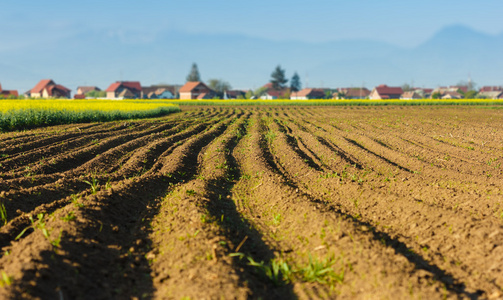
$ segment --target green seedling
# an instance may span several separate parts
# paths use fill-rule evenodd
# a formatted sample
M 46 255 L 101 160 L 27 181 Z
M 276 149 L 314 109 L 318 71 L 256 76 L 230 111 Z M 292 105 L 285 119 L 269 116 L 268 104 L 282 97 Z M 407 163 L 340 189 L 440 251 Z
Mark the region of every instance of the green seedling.
M 270 143 L 272 143 L 274 140 L 276 136 L 276 134 L 272 131 L 268 131 L 268 132 L 265 136 L 266 140 Z
M 281 222 L 282 218 L 281 214 L 277 213 L 279 214 L 275 214 L 273 218 L 273 224 L 275 225 L 279 225 Z
M 1 287 L 10 286 L 12 284 L 12 280 L 13 280 L 12 276 L 6 275 L 8 274 L 4 271 L 1 271 L 0 286 Z
M 2 224 L 3 225 L 7 224 L 8 219 L 7 218 L 7 214 L 6 209 L 3 203 L 0 203 L 0 220 Z
M 323 284 L 327 284 L 332 285 L 338 282 L 342 282 L 344 278 L 344 272 L 342 269 L 341 273 L 336 273 L 332 267 L 336 261 L 332 258 L 328 258 L 322 261 L 315 259 L 309 254 L 309 263 L 306 267 L 301 270 L 302 276 L 304 281 L 311 282 L 317 282 Z
M 50 235 L 50 231 L 46 228 L 46 224 L 44 220 L 45 213 L 41 213 L 37 215 L 37 220 L 35 221 L 32 216 L 29 216 L 29 221 L 30 219 L 31 224 L 21 231 L 21 233 L 14 239 L 16 240 L 20 239 L 26 232 L 27 230 L 32 229 L 34 230 L 39 229 L 41 230 L 44 237 L 55 247 L 59 247 L 60 242 L 62 233 L 60 231 L 60 233 L 57 239 L 51 240 Z
M 111 179 L 109 178 L 105 184 L 105 189 L 110 189 L 111 187 Z
M 72 194 L 71 197 L 72 198 L 71 201 L 76 207 L 80 208 L 84 207 L 84 204 L 83 204 L 77 201 L 81 198 L 77 197 L 77 195 L 73 194 Z
M 252 257 L 248 256 L 243 253 L 233 253 L 229 255 L 232 257 L 239 257 L 241 260 L 244 256 L 248 261 L 248 265 L 257 268 L 258 272 L 263 276 L 271 280 L 273 284 L 277 286 L 281 286 L 289 283 L 292 281 L 294 272 L 295 272 L 288 263 L 281 259 L 275 259 L 271 260 L 269 264 L 262 262 L 264 261 L 259 262 L 255 261 Z
M 66 222 L 74 221 L 76 218 L 73 211 L 70 212 L 65 216 L 60 219 Z
M 51 240 L 47 235 L 46 237 L 49 241 L 53 247 L 59 248 L 60 247 L 60 243 L 62 234 L 61 230 L 58 236 L 58 237 L 53 240 Z
M 99 189 L 99 181 L 94 176 L 91 181 L 84 180 L 83 182 L 89 185 L 90 185 L 92 194 L 96 194 Z
M 34 220 L 32 216 L 30 214 L 29 218 L 31 225 L 22 230 L 21 233 L 16 236 L 15 240 L 17 240 L 21 238 L 25 233 L 27 230 L 31 229 L 35 230 L 36 229 L 36 225 Z M 37 214 L 38 220 L 43 220 L 43 214 Z

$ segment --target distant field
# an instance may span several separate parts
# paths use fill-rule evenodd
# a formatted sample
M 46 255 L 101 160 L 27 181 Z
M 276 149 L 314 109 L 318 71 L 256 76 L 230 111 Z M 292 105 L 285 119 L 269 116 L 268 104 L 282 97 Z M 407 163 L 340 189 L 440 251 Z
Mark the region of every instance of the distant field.
M 0 134 L 0 299 L 314 299 L 318 298 L 375 299 L 497 299 L 503 297 L 503 110 L 461 106 L 356 106 L 334 107 L 238 106 L 184 106 L 182 112 L 155 119 L 51 126 L 46 128 Z
M 211 106 L 218 105 L 243 106 L 270 106 L 268 105 L 277 106 L 417 106 L 444 105 L 453 106 L 457 105 L 470 106 L 503 106 L 503 99 L 498 99 L 494 100 L 488 99 L 469 99 L 451 100 L 431 99 L 409 100 L 335 100 L 331 99 L 323 100 L 285 100 L 281 99 L 277 100 L 169 100 L 142 100 L 156 103 L 160 102 L 165 103 L 171 103 L 179 105 L 207 105 Z
M 0 131 L 21 130 L 52 125 L 91 122 L 101 122 L 119 120 L 158 117 L 180 111 L 179 106 L 316 106 L 458 106 L 486 106 L 498 108 L 503 107 L 503 100 L 472 99 L 452 100 L 433 100 L 429 99 L 415 100 L 166 100 L 133 99 L 131 100 L 0 100 Z
M 44 126 L 75 123 L 112 121 L 117 120 L 146 118 L 163 116 L 171 113 L 181 111 L 177 105 L 163 102 L 151 103 L 153 102 L 143 102 L 135 100 L 121 100 L 117 101 L 105 100 L 0 100 L 0 131 L 5 131 L 26 129 Z

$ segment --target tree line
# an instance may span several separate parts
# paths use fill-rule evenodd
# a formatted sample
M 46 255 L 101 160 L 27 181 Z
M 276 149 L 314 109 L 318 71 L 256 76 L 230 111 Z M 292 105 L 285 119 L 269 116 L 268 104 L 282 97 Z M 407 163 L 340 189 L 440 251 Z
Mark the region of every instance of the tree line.
M 302 87 L 300 77 L 296 71 L 290 80 L 286 78 L 285 71 L 279 64 L 271 73 L 271 77 L 269 81 L 272 85 L 272 89 L 284 93 L 283 97 L 289 98 L 291 92 L 298 92 Z M 207 83 L 208 87 L 215 91 L 215 92 L 221 96 L 226 91 L 232 90 L 232 87 L 230 83 L 222 79 L 210 78 Z M 202 81 L 198 67 L 196 63 L 193 63 L 189 72 L 186 78 L 186 81 Z M 247 91 L 245 98 L 249 99 L 255 97 L 259 97 L 265 94 L 270 89 L 264 86 L 252 91 Z M 288 85 L 288 81 L 290 81 L 290 85 Z

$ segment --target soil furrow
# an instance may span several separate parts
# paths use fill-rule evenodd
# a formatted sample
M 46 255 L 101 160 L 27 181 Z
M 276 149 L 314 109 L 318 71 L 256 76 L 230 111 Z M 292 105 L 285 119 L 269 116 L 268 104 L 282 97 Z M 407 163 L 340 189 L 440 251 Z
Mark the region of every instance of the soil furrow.
M 338 294 L 348 296 L 355 292 L 354 287 L 343 283 L 348 280 L 358 286 L 358 295 L 375 295 L 379 287 L 393 282 L 393 288 L 388 289 L 389 295 L 405 295 L 407 283 L 391 275 L 384 275 L 397 265 L 407 265 L 406 259 L 390 258 L 386 249 L 366 231 L 361 230 L 363 225 L 356 226 L 350 217 L 340 214 L 335 215 L 329 211 L 319 210 L 320 205 L 308 195 L 304 193 L 288 179 L 281 177 L 280 166 L 264 158 L 273 156 L 267 153 L 267 140 L 260 136 L 257 125 L 247 146 L 253 150 L 249 152 L 238 152 L 238 162 L 242 167 L 244 174 L 251 174 L 241 180 L 237 188 L 234 188 L 234 198 L 238 200 L 240 211 L 255 224 L 272 243 L 279 245 L 281 253 L 278 257 L 291 262 L 306 262 L 310 254 L 317 257 L 334 257 L 334 269 L 338 272 L 345 271 L 343 281 L 336 284 L 333 290 L 325 286 L 301 281 L 295 283 L 295 290 L 298 296 L 309 298 L 320 293 L 325 298 Z M 373 287 L 364 280 L 365 276 L 375 276 L 377 282 Z M 411 278 L 409 272 L 413 273 L 414 265 L 408 265 L 406 278 Z M 421 286 L 416 292 L 427 294 L 432 292 Z M 360 260 L 351 258 L 356 251 Z M 299 220 L 299 215 L 304 215 Z
M 0 135 L 0 299 L 178 299 L 182 298 L 279 299 L 385 298 L 392 299 L 500 299 L 503 295 L 503 192 L 502 175 L 503 149 L 501 145 L 503 110 L 474 107 L 309 107 L 258 106 L 243 107 L 205 106 L 184 106 L 181 113 L 157 119 L 55 126 Z
M 91 189 L 90 185 L 96 181 L 97 188 L 115 183 L 129 177 L 123 173 L 102 175 L 93 168 L 83 168 L 81 172 L 78 168 L 60 175 L 59 179 L 54 182 L 47 184 L 17 191 L 12 189 L 3 195 L 3 202 L 8 219 L 16 215 L 29 213 L 39 205 L 44 205 L 65 197 L 71 194 L 79 196 Z M 178 145 L 172 146 L 172 145 L 200 132 L 207 127 L 201 124 L 191 130 L 165 138 L 160 142 L 166 145 L 163 147 L 155 147 L 160 145 L 158 142 L 148 148 L 156 148 L 154 151 L 146 150 L 159 159 L 171 153 Z M 134 178 L 150 170 L 154 166 L 143 164 L 143 167 L 135 171 Z M 94 175 L 88 175 L 87 172 L 98 172 Z M 23 201 L 27 197 L 30 201 Z M 215 123 L 211 121 L 208 126 Z
M 5 173 L 10 171 L 15 173 L 20 171 L 22 172 L 27 167 L 33 168 L 35 172 L 43 172 L 43 170 L 38 170 L 36 162 L 39 166 L 41 162 L 47 164 L 54 159 L 57 159 L 58 156 L 65 152 L 76 152 L 80 150 L 99 143 L 108 139 L 122 134 L 120 131 L 118 132 L 112 132 L 109 134 L 102 133 L 98 134 L 79 134 L 79 136 L 73 139 L 61 141 L 54 145 L 49 145 L 14 156 L 7 161 L 2 162 L 2 169 Z M 174 124 L 159 125 L 154 129 L 149 128 L 147 131 L 138 133 L 137 136 L 144 136 L 168 130 L 176 125 Z
M 39 259 L 28 261 L 22 264 L 23 280 L 18 280 L 1 293 L 9 297 L 24 298 L 30 297 L 30 293 L 34 293 L 40 297 L 56 297 L 62 294 L 65 298 L 80 299 L 102 299 L 145 296 L 153 293 L 149 264 L 143 251 L 147 251 L 149 242 L 144 234 L 149 224 L 142 217 L 155 215 L 156 204 L 169 189 L 170 184 L 191 178 L 188 171 L 184 177 L 166 177 L 160 174 L 145 174 L 138 179 L 121 183 L 82 199 L 83 207 L 76 210 L 70 204 L 54 216 L 67 215 L 72 211 L 77 226 L 68 227 L 68 223 L 56 217 L 45 222 L 54 231 L 63 232 L 59 248 L 43 242 L 43 235 L 31 234 L 15 243 L 9 251 L 10 255 L 3 257 L 0 261 L 3 270 L 14 276 L 19 276 L 19 266 L 16 262 L 22 261 L 27 251 L 33 251 L 30 255 Z M 193 165 L 192 170 L 197 169 L 196 158 L 200 149 L 214 138 L 214 134 L 220 134 L 227 126 L 216 124 L 212 130 L 194 137 L 179 147 L 167 160 L 170 161 L 165 170 L 171 173 L 178 173 L 182 170 L 190 171 L 189 164 Z M 36 248 L 28 246 L 38 239 L 42 239 L 40 247 Z M 63 276 L 69 272 L 76 274 L 71 277 Z M 75 288 L 75 282 L 79 282 L 79 289 Z M 47 270 L 59 270 L 48 274 Z
M 294 151 L 289 149 L 288 144 L 285 140 L 283 146 L 279 145 L 277 151 L 283 155 L 277 158 L 277 165 L 282 165 L 290 181 L 298 184 L 300 188 L 308 187 L 307 192 L 315 195 L 321 199 L 327 199 L 336 203 L 343 211 L 356 218 L 360 218 L 365 222 L 389 234 L 394 239 L 420 253 L 422 248 L 433 249 L 421 260 L 430 261 L 430 270 L 443 269 L 434 265 L 439 262 L 442 267 L 447 267 L 452 274 L 461 278 L 474 289 L 483 288 L 487 292 L 493 292 L 498 285 L 493 285 L 490 280 L 491 276 L 481 275 L 484 268 L 475 267 L 473 271 L 465 271 L 468 266 L 464 264 L 460 267 L 447 264 L 443 261 L 446 257 L 464 257 L 471 256 L 484 262 L 485 266 L 492 265 L 492 259 L 488 251 L 492 249 L 491 245 L 496 245 L 500 244 L 494 237 L 489 241 L 483 241 L 469 228 L 476 224 L 471 222 L 471 226 L 463 228 L 464 234 L 463 243 L 474 246 L 487 243 L 483 248 L 484 254 L 471 253 L 464 250 L 445 253 L 445 249 L 440 249 L 447 238 L 450 244 L 455 245 L 459 242 L 446 230 L 442 230 L 443 225 L 436 222 L 435 220 L 440 214 L 445 222 L 455 222 L 463 219 L 463 216 L 447 211 L 440 212 L 434 208 L 422 206 L 421 211 L 415 209 L 408 213 L 406 200 L 382 194 L 377 198 L 374 191 L 359 188 L 359 185 L 353 184 L 353 188 L 346 187 L 342 190 L 334 191 L 329 188 L 332 184 L 325 186 L 324 182 L 331 179 L 326 179 L 320 182 L 315 186 L 307 184 L 320 176 L 305 163 L 301 158 L 296 156 Z M 412 234 L 400 229 L 410 227 L 410 221 L 420 224 L 433 224 L 426 228 L 422 228 L 418 245 Z M 494 222 L 485 219 L 482 226 L 476 226 L 477 230 L 487 230 L 483 237 L 492 233 L 491 228 L 494 228 Z M 386 206 L 387 214 L 383 215 L 380 207 L 384 208 Z M 478 273 L 480 277 L 474 278 L 473 272 Z M 392 230 L 387 230 L 383 225 L 388 226 Z M 457 247 L 462 248 L 460 243 Z M 435 229 L 435 233 L 431 233 Z
M 230 198 L 230 191 L 240 173 L 230 154 L 244 134 L 243 129 L 243 123 L 246 117 L 234 124 L 223 134 L 202 150 L 199 156 L 199 162 L 200 168 L 195 179 L 183 185 L 165 201 L 169 204 L 169 210 L 165 212 L 166 216 L 159 219 L 159 224 L 170 224 L 171 230 L 160 239 L 155 237 L 159 244 L 155 248 L 164 249 L 169 246 L 177 248 L 184 244 L 203 243 L 197 252 L 201 254 L 194 253 L 184 257 L 160 255 L 159 262 L 154 265 L 154 273 L 167 264 L 172 265 L 173 260 L 177 261 L 169 276 L 158 289 L 157 296 L 161 298 L 178 298 L 183 296 L 197 298 L 208 296 L 208 292 L 205 287 L 208 281 L 215 282 L 224 289 L 218 288 L 214 291 L 210 291 L 210 298 L 225 295 L 225 298 L 257 298 L 286 295 L 284 291 L 273 289 L 270 283 L 264 282 L 252 267 L 228 256 L 234 250 L 245 237 L 249 237 L 247 244 L 243 245 L 240 249 L 256 259 L 266 256 L 270 256 L 270 250 L 242 218 L 236 210 L 234 203 Z M 177 218 L 190 218 L 191 227 L 188 233 L 184 233 L 187 229 L 172 225 L 172 208 L 178 209 Z M 226 269 L 230 272 L 232 278 L 216 278 L 211 276 L 217 269 Z M 197 288 L 188 290 L 183 287 L 197 282 Z M 181 234 L 186 236 L 186 240 L 174 239 Z M 183 270 L 178 270 L 180 263 L 184 265 Z M 190 234 L 191 230 L 198 234 Z M 186 279 L 186 271 L 190 277 Z M 200 221 L 195 221 L 199 215 Z

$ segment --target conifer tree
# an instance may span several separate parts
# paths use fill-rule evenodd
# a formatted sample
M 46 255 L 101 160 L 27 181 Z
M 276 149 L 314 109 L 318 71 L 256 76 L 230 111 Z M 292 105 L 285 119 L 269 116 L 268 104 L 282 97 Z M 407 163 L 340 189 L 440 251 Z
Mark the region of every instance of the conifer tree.
M 201 80 L 197 65 L 196 63 L 193 63 L 189 74 L 188 75 L 186 79 L 188 81 L 194 82 L 195 81 L 201 81 Z
M 298 92 L 301 88 L 301 84 L 299 75 L 295 72 L 291 80 L 290 81 L 290 87 L 292 92 Z
M 278 65 L 271 75 L 271 79 L 270 82 L 272 83 L 273 89 L 278 90 L 284 89 L 288 81 L 289 80 L 285 78 L 285 70 L 281 69 L 281 65 Z

